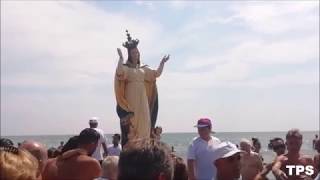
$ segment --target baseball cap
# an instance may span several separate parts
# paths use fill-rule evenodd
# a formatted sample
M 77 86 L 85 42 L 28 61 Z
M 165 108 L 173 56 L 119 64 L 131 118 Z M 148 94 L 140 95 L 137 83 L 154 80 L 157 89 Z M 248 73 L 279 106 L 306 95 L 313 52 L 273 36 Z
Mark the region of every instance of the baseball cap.
M 97 124 L 99 122 L 97 120 L 100 118 L 96 117 L 91 117 L 89 121 L 89 124 Z
M 193 126 L 198 128 L 205 127 L 211 127 L 211 120 L 208 118 L 202 118 L 198 120 L 197 125 Z
M 214 151 L 213 152 L 213 162 L 214 162 L 219 159 L 224 158 L 230 157 L 231 156 L 237 153 L 241 152 L 236 146 L 236 145 L 228 141 L 224 142 L 222 142 L 216 146 Z
M 117 133 L 115 134 L 111 137 L 116 137 L 120 138 L 121 137 L 120 134 Z

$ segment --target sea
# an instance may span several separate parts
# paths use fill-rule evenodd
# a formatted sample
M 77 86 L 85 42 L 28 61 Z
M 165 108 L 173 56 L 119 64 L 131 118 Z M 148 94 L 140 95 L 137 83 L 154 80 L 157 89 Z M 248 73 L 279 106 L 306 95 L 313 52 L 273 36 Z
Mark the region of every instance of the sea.
M 264 159 L 264 162 L 267 163 L 272 162 L 276 154 L 271 150 L 268 149 L 268 144 L 270 140 L 275 137 L 280 137 L 285 139 L 286 132 L 217 132 L 212 135 L 219 138 L 222 141 L 229 141 L 238 144 L 242 138 L 246 138 L 250 140 L 253 136 L 260 140 L 262 147 L 260 152 Z M 186 159 L 186 155 L 188 146 L 194 137 L 197 137 L 198 133 L 163 133 L 161 136 L 161 140 L 166 143 L 174 149 L 174 153 L 182 158 Z M 4 136 L 10 139 L 17 145 L 18 142 L 22 142 L 25 140 L 34 140 L 46 144 L 47 148 L 54 147 L 58 147 L 61 141 L 67 142 L 70 137 L 75 135 L 39 135 L 35 136 Z M 317 152 L 312 148 L 312 142 L 316 134 L 320 133 L 316 131 L 302 131 L 303 137 L 303 144 L 301 148 L 301 153 L 309 155 L 313 157 Z M 111 144 L 112 138 L 112 134 L 106 134 L 107 140 L 109 144 Z

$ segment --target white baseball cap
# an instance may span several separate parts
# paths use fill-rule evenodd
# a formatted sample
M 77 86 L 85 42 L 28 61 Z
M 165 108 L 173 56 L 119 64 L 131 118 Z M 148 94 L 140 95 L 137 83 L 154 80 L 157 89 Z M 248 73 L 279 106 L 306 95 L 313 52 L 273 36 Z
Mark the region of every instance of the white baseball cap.
M 98 123 L 98 119 L 100 118 L 96 117 L 91 117 L 89 120 L 89 124 L 97 124 Z
M 224 142 L 222 142 L 218 145 L 217 145 L 215 150 L 213 152 L 213 162 L 214 162 L 219 159 L 224 158 L 230 157 L 231 156 L 237 153 L 241 152 L 237 147 L 236 145 L 228 141 Z

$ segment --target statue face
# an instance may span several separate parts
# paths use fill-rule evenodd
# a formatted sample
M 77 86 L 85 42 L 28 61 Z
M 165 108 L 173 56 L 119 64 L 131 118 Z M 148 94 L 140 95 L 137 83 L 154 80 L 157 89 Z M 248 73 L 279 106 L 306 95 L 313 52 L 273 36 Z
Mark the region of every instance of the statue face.
M 139 60 L 140 56 L 140 53 L 138 49 L 136 48 L 134 48 L 129 51 L 132 63 L 137 64 Z

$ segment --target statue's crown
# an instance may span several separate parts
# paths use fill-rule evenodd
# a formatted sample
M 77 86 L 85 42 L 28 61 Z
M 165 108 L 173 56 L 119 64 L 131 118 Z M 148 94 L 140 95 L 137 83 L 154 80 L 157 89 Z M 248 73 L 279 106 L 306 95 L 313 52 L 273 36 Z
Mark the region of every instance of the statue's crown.
M 132 39 L 132 38 L 129 33 L 128 30 L 126 30 L 127 40 L 124 44 L 123 42 L 123 46 L 128 49 L 136 48 L 139 42 L 139 40 L 137 39 Z

